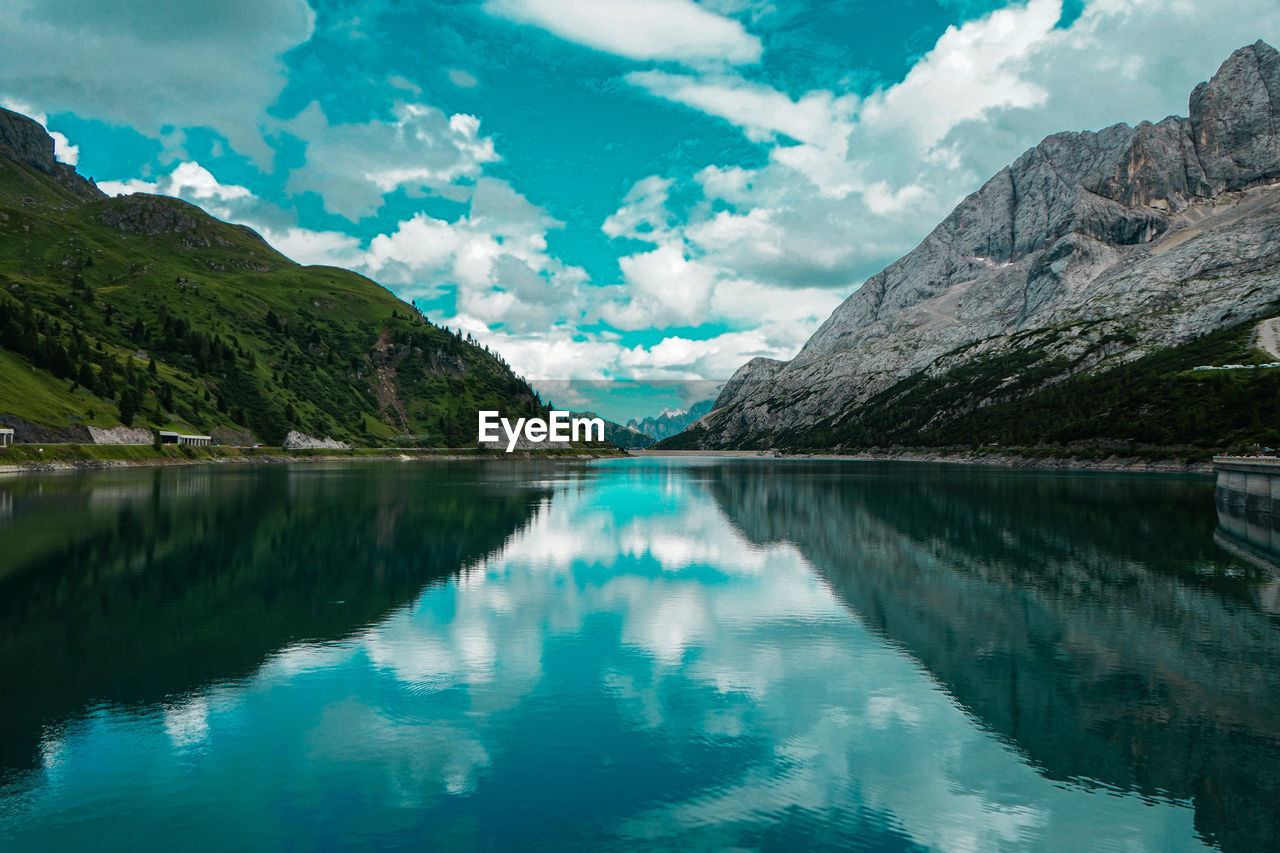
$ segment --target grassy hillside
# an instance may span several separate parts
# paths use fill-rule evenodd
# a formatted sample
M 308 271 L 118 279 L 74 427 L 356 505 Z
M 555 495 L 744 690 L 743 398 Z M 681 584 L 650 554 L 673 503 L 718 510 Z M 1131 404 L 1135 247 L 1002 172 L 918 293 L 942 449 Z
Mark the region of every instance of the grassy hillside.
M 922 448 L 1059 448 L 1086 453 L 1163 451 L 1189 457 L 1205 457 L 1224 449 L 1248 450 L 1257 447 L 1280 447 L 1280 368 L 1224 371 L 1193 371 L 1194 366 L 1269 363 L 1272 357 L 1250 346 L 1255 319 L 1126 363 L 1081 370 L 1088 353 L 1075 362 L 1051 354 L 1043 338 L 1013 353 L 976 359 L 950 371 L 931 376 L 926 371 L 911 376 L 854 407 L 807 428 L 765 437 L 759 445 L 795 450 Z M 696 448 L 704 429 L 684 433 L 659 445 L 663 448 Z
M 433 325 L 380 285 L 352 272 L 328 267 L 303 267 L 280 255 L 249 229 L 225 223 L 178 199 L 144 195 L 107 199 L 78 177 L 49 175 L 0 146 L 0 423 L 16 427 L 24 439 L 83 440 L 86 426 L 135 425 L 211 433 L 225 442 L 278 444 L 290 428 L 369 445 L 408 441 L 439 446 L 474 444 L 476 408 L 496 408 L 520 417 L 541 409 L 534 391 L 497 357 L 468 340 Z

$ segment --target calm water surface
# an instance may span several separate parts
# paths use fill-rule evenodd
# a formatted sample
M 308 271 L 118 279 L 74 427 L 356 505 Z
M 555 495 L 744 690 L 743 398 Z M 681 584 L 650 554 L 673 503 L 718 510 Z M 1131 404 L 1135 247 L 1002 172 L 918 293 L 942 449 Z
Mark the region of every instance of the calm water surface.
M 1280 850 L 1280 591 L 1273 568 L 1218 543 L 1211 478 L 1038 474 L 852 463 L 626 460 L 588 465 L 499 463 L 195 468 L 0 480 L 0 850 L 636 849 L 1111 850 Z

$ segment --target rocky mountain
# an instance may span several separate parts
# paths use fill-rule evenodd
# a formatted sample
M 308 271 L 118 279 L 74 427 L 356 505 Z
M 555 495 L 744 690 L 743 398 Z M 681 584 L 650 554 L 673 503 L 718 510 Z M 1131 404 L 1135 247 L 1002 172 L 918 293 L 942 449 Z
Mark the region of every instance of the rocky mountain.
M 961 202 L 913 251 L 872 277 L 839 306 L 791 362 L 756 358 L 738 370 L 716 400 L 714 410 L 681 438 L 686 446 L 731 447 L 854 442 L 856 424 L 870 415 L 871 400 L 881 409 L 927 382 L 950 388 L 917 423 L 918 430 L 935 429 L 954 417 L 1036 392 L 1077 375 L 1093 376 L 1241 323 L 1271 316 L 1280 296 L 1280 53 L 1262 41 L 1234 52 L 1213 77 L 1190 93 L 1189 116 L 1049 136 Z
M 658 441 L 672 437 L 682 432 L 712 409 L 714 400 L 707 400 L 693 404 L 688 410 L 669 411 L 665 410 L 656 417 L 646 417 L 640 420 L 631 419 L 626 423 L 627 428 L 643 433 Z
M 605 440 L 619 448 L 630 449 L 645 449 L 656 443 L 654 438 L 634 428 L 631 423 L 623 425 L 607 419 L 601 418 L 605 425 Z M 600 416 L 596 413 L 588 411 L 570 413 L 575 417 L 595 418 Z
M 18 441 L 90 441 L 90 427 L 106 431 L 119 425 L 211 434 L 224 444 L 281 443 L 292 432 L 366 445 L 407 441 L 433 446 L 474 445 L 477 409 L 500 409 L 514 416 L 541 414 L 544 408 L 534 392 L 501 359 L 462 335 L 437 327 L 376 282 L 343 269 L 299 265 L 277 252 L 251 229 L 219 221 L 195 206 L 174 198 L 140 194 L 110 198 L 55 157 L 53 140 L 36 121 L 0 108 L 0 425 L 16 428 Z

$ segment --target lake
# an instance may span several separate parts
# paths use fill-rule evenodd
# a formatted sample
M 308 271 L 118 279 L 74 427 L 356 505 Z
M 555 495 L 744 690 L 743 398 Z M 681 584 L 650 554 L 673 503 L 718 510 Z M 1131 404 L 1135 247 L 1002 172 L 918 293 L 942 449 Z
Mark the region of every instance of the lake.
M 116 471 L 0 480 L 0 847 L 6 851 L 427 849 L 432 850 L 1280 850 L 1280 583 L 1274 567 L 1222 542 L 1211 477 L 1035 473 L 913 464 L 653 458 L 610 461 L 247 465 Z

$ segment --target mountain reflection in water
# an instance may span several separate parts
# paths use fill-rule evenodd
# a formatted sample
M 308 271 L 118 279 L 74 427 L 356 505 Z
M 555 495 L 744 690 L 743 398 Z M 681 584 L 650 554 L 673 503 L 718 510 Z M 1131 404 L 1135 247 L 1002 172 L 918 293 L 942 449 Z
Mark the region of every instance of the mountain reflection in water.
M 887 638 L 908 650 L 986 727 L 1017 745 L 1049 777 L 1193 801 L 1198 830 L 1232 850 L 1280 849 L 1280 624 L 1276 576 L 1231 557 L 1213 544 L 1214 511 L 1208 482 L 1180 487 L 1166 477 L 1062 476 L 920 468 L 907 477 L 900 467 L 866 468 L 855 477 L 826 471 L 798 477 L 782 468 L 719 469 L 710 487 L 731 520 L 755 542 L 790 541 L 826 576 L 848 607 Z
M 493 550 L 529 519 L 548 489 L 527 485 L 525 471 L 493 468 L 480 471 L 444 466 L 427 482 L 398 467 L 326 470 L 322 467 L 268 467 L 227 470 L 204 467 L 102 473 L 89 476 L 0 481 L 10 519 L 0 519 L 0 697 L 0 769 L 29 766 L 36 757 L 40 724 L 73 715 L 94 703 L 147 704 L 220 680 L 247 675 L 269 654 L 294 641 L 337 639 L 412 600 L 423 588 Z
M 1279 849 L 1280 633 L 1274 576 L 1215 546 L 1211 482 L 1178 478 L 1017 474 L 922 466 L 792 462 L 710 463 L 648 459 L 577 465 L 459 464 L 201 469 L 0 482 L 0 695 L 18 700 L 0 705 L 0 848 L 23 850 L 182 848 L 644 849 L 1099 850 Z

